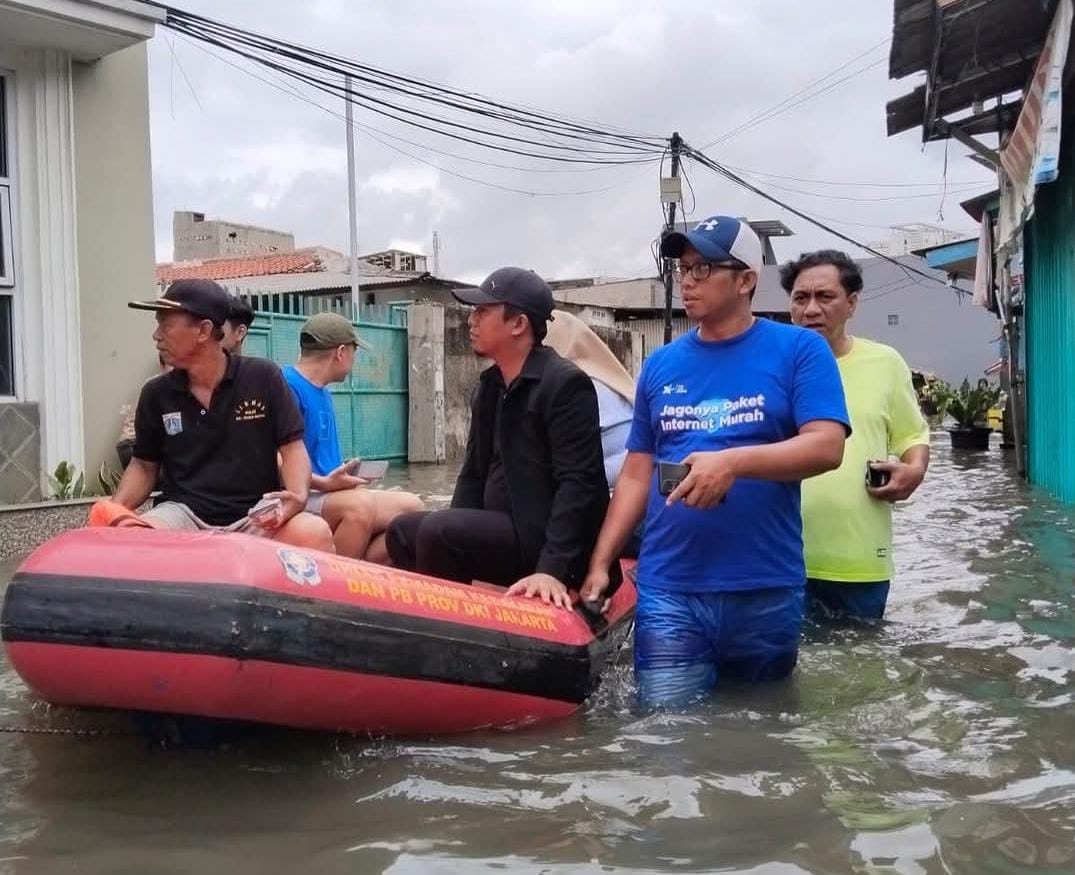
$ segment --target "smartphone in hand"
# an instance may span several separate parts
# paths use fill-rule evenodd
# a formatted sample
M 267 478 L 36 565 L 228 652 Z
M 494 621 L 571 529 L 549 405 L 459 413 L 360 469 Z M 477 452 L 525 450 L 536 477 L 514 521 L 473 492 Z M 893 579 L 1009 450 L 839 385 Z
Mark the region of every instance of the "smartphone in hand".
M 669 496 L 690 472 L 690 466 L 685 464 L 658 461 L 658 481 L 659 493 L 663 496 Z
M 348 475 L 356 477 L 371 482 L 379 480 L 383 478 L 388 470 L 389 464 L 388 460 L 354 460 L 346 466 L 345 471 Z
M 247 511 L 247 517 L 253 520 L 265 519 L 279 512 L 282 504 L 280 498 L 264 498 Z
M 866 482 L 869 487 L 874 488 L 880 488 L 888 484 L 891 478 L 891 473 L 886 470 L 879 470 L 872 467 L 875 462 L 867 462 L 866 473 Z

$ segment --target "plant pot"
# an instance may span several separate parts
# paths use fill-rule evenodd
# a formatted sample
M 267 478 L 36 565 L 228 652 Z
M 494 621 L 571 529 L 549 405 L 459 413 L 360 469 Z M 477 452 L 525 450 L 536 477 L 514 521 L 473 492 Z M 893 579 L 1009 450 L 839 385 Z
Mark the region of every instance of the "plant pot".
M 980 451 L 989 449 L 989 440 L 992 430 L 986 427 L 972 426 L 974 427 L 956 427 L 948 429 L 950 435 L 952 448 L 962 450 L 975 450 Z

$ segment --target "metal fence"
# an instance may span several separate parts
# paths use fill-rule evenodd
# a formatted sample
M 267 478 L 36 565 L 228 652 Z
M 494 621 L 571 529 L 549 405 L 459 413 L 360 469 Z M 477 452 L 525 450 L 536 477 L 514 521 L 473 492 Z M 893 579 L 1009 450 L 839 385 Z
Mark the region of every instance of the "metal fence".
M 308 317 L 321 312 L 336 312 L 355 322 L 377 325 L 391 325 L 407 327 L 407 302 L 379 305 L 360 305 L 357 318 L 349 295 L 311 295 L 299 293 L 277 293 L 273 294 L 244 294 L 239 296 L 249 304 L 258 313 Z
M 403 307 L 362 307 L 363 320 L 354 324 L 361 338 L 371 346 L 370 350 L 359 349 L 354 370 L 347 382 L 330 385 L 343 458 L 360 457 L 366 459 L 405 459 L 407 455 L 408 429 L 408 376 L 407 311 Z M 256 310 L 256 318 L 249 332 L 244 349 L 245 354 L 269 358 L 282 367 L 298 362 L 300 329 L 310 313 L 295 314 Z M 256 305 L 258 296 L 253 296 L 249 301 Z

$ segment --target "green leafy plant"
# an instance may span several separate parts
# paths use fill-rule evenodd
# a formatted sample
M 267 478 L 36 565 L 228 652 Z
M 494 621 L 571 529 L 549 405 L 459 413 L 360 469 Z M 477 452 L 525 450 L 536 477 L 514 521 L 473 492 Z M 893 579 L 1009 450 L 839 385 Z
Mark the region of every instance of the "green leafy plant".
M 118 472 L 114 470 L 106 463 L 102 463 L 98 472 L 98 480 L 101 490 L 101 494 L 109 496 L 114 494 L 122 477 L 122 471 Z
M 52 474 L 47 476 L 53 493 L 52 497 L 58 500 L 67 500 L 85 497 L 86 493 L 84 475 L 73 465 L 67 461 L 61 461 Z
M 948 415 L 954 419 L 958 428 L 987 427 L 988 411 L 998 405 L 1001 393 L 1000 389 L 987 385 L 971 386 L 966 377 L 958 388 L 942 380 L 936 380 L 926 386 L 926 397 L 935 404 L 938 414 L 942 416 Z

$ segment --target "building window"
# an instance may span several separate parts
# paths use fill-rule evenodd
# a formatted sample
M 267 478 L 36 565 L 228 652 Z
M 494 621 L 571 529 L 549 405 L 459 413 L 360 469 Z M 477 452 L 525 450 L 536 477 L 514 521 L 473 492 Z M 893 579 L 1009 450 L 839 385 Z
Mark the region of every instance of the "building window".
M 897 326 L 899 323 L 899 314 L 888 314 L 888 326 Z
M 0 396 L 13 396 L 15 391 L 14 358 L 14 301 L 15 271 L 11 171 L 11 160 L 9 149 L 13 141 L 10 130 L 9 97 L 9 80 L 0 72 Z
M 8 185 L 0 178 L 0 290 L 10 290 L 14 285 L 13 235 L 11 229 L 12 220 L 10 190 Z

